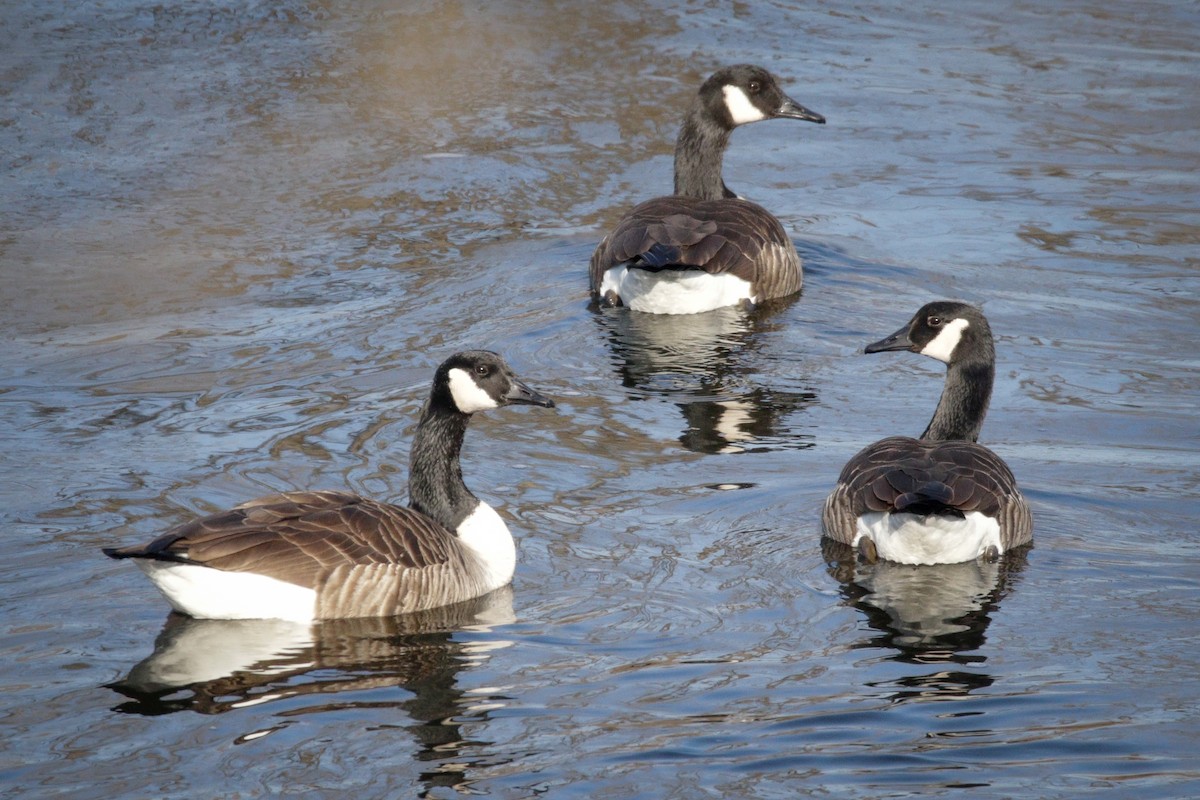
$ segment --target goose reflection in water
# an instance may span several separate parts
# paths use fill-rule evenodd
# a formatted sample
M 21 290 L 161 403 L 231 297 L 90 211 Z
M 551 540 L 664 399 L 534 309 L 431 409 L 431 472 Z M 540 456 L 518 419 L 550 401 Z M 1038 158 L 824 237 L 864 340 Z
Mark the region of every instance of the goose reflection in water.
M 985 672 L 960 670 L 954 667 L 986 664 L 987 656 L 983 653 L 987 629 L 1002 600 L 1013 590 L 1025 565 L 1028 546 L 1010 551 L 994 562 L 981 559 L 957 564 L 911 565 L 882 561 L 870 564 L 857 560 L 855 552 L 848 546 L 825 539 L 821 547 L 830 573 L 840 584 L 844 601 L 863 613 L 869 626 L 883 635 L 873 635 L 852 645 L 856 649 L 893 649 L 892 661 L 940 667 L 932 673 L 907 676 L 887 683 L 894 701 L 954 699 L 991 685 L 994 679 Z
M 458 686 L 459 672 L 487 659 L 490 652 L 512 643 L 497 637 L 455 639 L 455 632 L 486 633 L 514 621 L 512 587 L 505 587 L 490 594 L 462 603 L 403 616 L 330 620 L 312 624 L 275 620 L 200 620 L 172 613 L 156 640 L 153 653 L 108 687 L 130 699 L 114 708 L 117 712 L 151 716 L 183 711 L 216 714 L 284 699 L 399 686 L 413 695 L 400 701 L 370 700 L 371 708 L 392 704 L 414 721 L 408 728 L 420 744 L 417 760 L 449 763 L 464 743 L 458 720 L 483 717 L 496 698 L 472 695 Z M 288 725 L 287 717 L 345 708 L 347 703 L 313 697 L 319 704 L 279 711 L 274 726 L 242 736 L 247 741 Z M 439 785 L 458 785 L 465 776 L 436 772 L 425 776 Z
M 698 453 L 725 453 L 771 449 L 812 447 L 811 437 L 785 433 L 785 418 L 816 400 L 816 392 L 769 389 L 756 384 L 750 375 L 758 369 L 755 357 L 763 331 L 771 328 L 771 318 L 787 304 L 774 302 L 748 313 L 734 307 L 687 315 L 644 314 L 623 309 L 599 309 L 594 316 L 606 332 L 623 386 L 645 394 L 675 400 L 686 422 L 678 441 L 687 449 Z

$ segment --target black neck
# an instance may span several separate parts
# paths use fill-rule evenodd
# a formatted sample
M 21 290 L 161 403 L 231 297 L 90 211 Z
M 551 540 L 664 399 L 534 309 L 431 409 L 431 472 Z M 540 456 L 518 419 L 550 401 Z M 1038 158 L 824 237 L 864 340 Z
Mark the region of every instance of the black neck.
M 994 380 L 994 363 L 990 359 L 972 362 L 954 363 L 948 367 L 944 388 L 935 412 L 921 439 L 933 441 L 956 440 L 977 441 L 987 411 Z
M 479 501 L 466 486 L 462 478 L 460 452 L 464 436 L 470 417 L 455 410 L 449 410 L 431 401 L 427 406 L 418 425 L 410 453 L 409 476 L 409 506 L 430 517 L 453 532 L 475 509 Z
M 737 196 L 724 185 L 722 178 L 723 157 L 729 141 L 731 131 L 715 123 L 706 112 L 702 104 L 697 102 L 688 113 L 681 127 L 675 149 L 675 195 L 707 200 L 712 200 Z

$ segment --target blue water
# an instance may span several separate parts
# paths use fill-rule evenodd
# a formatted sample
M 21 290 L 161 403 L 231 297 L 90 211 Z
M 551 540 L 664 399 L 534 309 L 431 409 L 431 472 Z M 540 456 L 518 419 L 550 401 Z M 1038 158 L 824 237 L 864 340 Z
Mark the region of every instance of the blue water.
M 916 2 L 906 4 L 498 3 L 7 3 L 0 32 L 0 426 L 0 698 L 0 795 L 16 797 L 798 797 L 1189 797 L 1200 794 L 1196 620 L 1200 611 L 1200 356 L 1198 8 L 1190 2 Z M 434 368 L 450 351 L 495 348 L 558 409 L 504 409 L 473 421 L 463 458 L 467 483 L 503 512 L 518 538 L 519 562 L 511 592 L 413 619 L 347 621 L 309 627 L 169 619 L 166 605 L 137 571 L 98 553 L 272 490 L 340 487 L 403 501 L 408 444 Z M 996 565 L 860 568 L 820 543 L 819 508 L 846 458 L 870 440 L 923 429 L 942 386 L 938 364 L 912 355 L 860 353 L 938 296 L 981 302 L 997 335 L 997 384 L 983 438 L 1012 465 L 1035 510 L 1035 546 Z M 679 110 L 715 66 L 759 62 L 778 73 L 791 96 L 829 118 L 825 127 L 771 121 L 737 131 L 725 163 L 727 184 L 778 213 L 807 262 L 803 296 L 751 316 L 725 311 L 674 320 L 587 308 L 585 264 L 598 238 L 632 202 L 667 190 Z

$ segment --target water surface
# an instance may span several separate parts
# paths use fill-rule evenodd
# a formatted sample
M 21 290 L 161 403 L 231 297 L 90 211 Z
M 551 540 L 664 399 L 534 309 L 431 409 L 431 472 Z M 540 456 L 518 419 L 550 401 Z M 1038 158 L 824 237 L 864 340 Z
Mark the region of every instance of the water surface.
M 1200 267 L 1197 10 L 1191 2 L 929 3 L 497 3 L 7 3 L 0 32 L 0 322 L 0 421 L 7 432 L 0 456 L 0 680 L 5 728 L 0 790 L 12 797 L 458 797 L 899 797 L 913 795 L 1187 797 L 1200 792 L 1196 620 L 1200 610 L 1199 519 Z M 558 410 L 504 409 L 473 421 L 463 458 L 468 483 L 509 517 L 521 551 L 512 591 L 422 618 L 295 626 L 168 619 L 165 604 L 135 569 L 100 557 L 100 546 L 144 540 L 179 522 L 273 490 L 338 487 L 403 501 L 408 444 L 434 365 L 467 346 L 501 350 L 527 382 L 559 400 Z M 861 355 L 862 345 L 894 330 L 922 303 L 941 296 L 982 303 L 998 337 L 997 387 L 983 437 L 1011 464 L 1035 507 L 1035 546 L 996 565 L 861 568 L 819 539 L 819 507 L 846 458 L 876 437 L 923 429 L 941 388 L 938 364 L 906 354 Z M 712 68 L 730 62 L 762 62 L 828 126 L 768 122 L 737 131 L 725 163 L 728 184 L 779 214 L 807 262 L 803 296 L 748 316 L 730 310 L 672 320 L 587 308 L 586 261 L 597 240 L 629 204 L 669 189 L 673 138 L 683 104 Z

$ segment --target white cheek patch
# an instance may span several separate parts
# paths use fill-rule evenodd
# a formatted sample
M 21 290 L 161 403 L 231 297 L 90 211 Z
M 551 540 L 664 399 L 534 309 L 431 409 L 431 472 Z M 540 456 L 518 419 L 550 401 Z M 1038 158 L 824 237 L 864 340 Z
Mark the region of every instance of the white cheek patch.
M 468 414 L 483 410 L 498 408 L 498 403 L 491 396 L 477 385 L 470 374 L 460 368 L 454 368 L 449 371 L 449 385 L 452 396 L 457 407 L 462 412 Z
M 765 114 L 753 104 L 742 89 L 733 85 L 727 85 L 722 88 L 726 106 L 735 125 L 740 125 L 766 119 Z
M 928 356 L 949 364 L 953 353 L 961 339 L 963 331 L 969 326 L 968 319 L 958 318 L 947 323 L 935 338 L 920 351 L 922 355 Z

